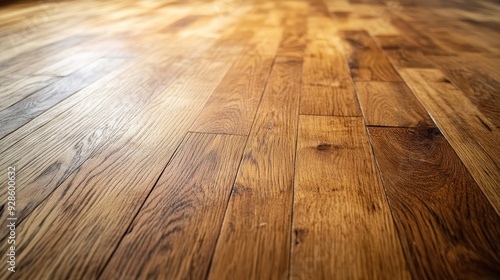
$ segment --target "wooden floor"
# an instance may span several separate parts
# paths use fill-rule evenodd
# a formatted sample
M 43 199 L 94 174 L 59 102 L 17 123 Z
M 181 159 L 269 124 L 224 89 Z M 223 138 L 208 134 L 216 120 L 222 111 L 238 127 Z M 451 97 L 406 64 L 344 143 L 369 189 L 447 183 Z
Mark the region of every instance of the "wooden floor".
M 500 279 L 500 3 L 496 1 L 394 0 L 252 0 L 179 1 L 173 0 L 20 2 L 0 7 L 0 210 L 2 223 L 0 279 L 470 279 Z M 10 272 L 7 253 L 15 251 L 15 273 Z M 15 218 L 15 240 L 8 225 Z M 7 186 L 15 183 L 15 195 Z

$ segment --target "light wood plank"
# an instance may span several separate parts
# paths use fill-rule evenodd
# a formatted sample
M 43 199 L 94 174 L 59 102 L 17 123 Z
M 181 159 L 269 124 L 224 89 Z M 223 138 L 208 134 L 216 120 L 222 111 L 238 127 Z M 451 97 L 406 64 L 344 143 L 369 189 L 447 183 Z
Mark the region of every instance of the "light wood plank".
M 408 271 L 394 225 L 381 181 L 378 175 L 365 128 L 363 119 L 354 117 L 301 116 L 298 139 L 295 196 L 294 203 L 291 277 L 299 279 L 411 279 Z
M 203 111 L 192 126 L 191 131 L 202 132 L 231 134 L 248 135 L 252 126 L 253 120 L 263 92 L 265 88 L 273 61 L 272 59 L 258 56 L 247 57 L 243 56 L 235 63 L 209 100 Z

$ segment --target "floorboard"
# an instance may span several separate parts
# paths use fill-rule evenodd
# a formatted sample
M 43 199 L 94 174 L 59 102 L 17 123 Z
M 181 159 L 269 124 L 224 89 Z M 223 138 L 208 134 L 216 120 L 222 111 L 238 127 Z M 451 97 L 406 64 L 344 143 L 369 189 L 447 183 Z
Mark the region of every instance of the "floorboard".
M 0 244 L 2 279 L 222 279 L 500 279 L 500 102 L 500 2 L 488 0 L 453 1 L 439 0 L 392 1 L 388 0 L 150 0 L 128 1 L 12 0 L 0 4 L 0 173 Z

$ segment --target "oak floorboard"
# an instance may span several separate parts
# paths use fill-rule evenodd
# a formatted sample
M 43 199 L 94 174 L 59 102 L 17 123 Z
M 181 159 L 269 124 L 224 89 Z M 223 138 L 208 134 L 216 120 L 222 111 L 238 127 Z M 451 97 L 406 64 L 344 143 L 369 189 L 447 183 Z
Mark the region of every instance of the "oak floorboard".
M 209 100 L 193 125 L 190 131 L 200 132 L 244 135 L 248 135 L 250 131 L 260 99 L 265 88 L 272 65 L 274 59 L 265 57 L 255 56 L 248 57 L 244 56 L 237 60 Z
M 24 237 L 18 245 L 17 268 L 26 279 L 50 279 L 56 276 L 61 279 L 94 279 L 98 278 L 121 239 L 177 147 L 187 132 L 195 117 L 192 113 L 200 111 L 212 92 L 228 70 L 231 63 L 222 63 L 210 61 L 199 61 L 196 67 L 175 80 L 163 93 L 155 96 L 122 130 L 122 135 L 111 141 L 87 160 L 74 172 L 17 227 L 17 233 Z M 6 279 L 10 274 L 1 274 L 0 279 Z M 8 244 L 4 242 L 1 248 L 4 252 Z M 186 103 L 186 99 L 197 101 Z M 51 259 L 50 265 L 45 261 Z M 71 241 L 79 238 L 79 242 Z
M 291 277 L 298 279 L 411 279 L 397 235 L 381 181 L 379 178 L 362 117 L 301 116 L 299 126 L 294 203 Z
M 274 65 L 252 128 L 230 199 L 208 276 L 209 279 L 229 279 L 236 275 L 248 279 L 279 279 L 287 277 L 289 268 L 290 235 L 295 151 L 302 62 L 288 58 L 277 58 Z
M 500 275 L 500 254 L 500 218 L 456 154 L 437 128 L 369 128 L 370 136 L 400 237 L 411 272 L 416 279 L 493 279 Z
M 500 190 L 497 185 L 500 180 L 500 150 L 498 150 L 500 136 L 500 132 L 467 98 L 464 94 L 453 86 L 439 70 L 431 69 L 403 69 L 401 73 L 406 82 L 429 113 L 441 131 L 467 168 L 499 215 L 500 213 Z
M 245 143 L 247 137 L 241 136 L 193 133 L 188 133 L 185 139 L 162 174 L 124 238 L 100 277 L 101 279 L 124 278 L 128 277 L 138 279 L 146 278 L 167 279 L 202 279 L 206 276 L 215 247 L 227 204 L 236 175 Z M 136 255 L 149 256 L 137 262 Z
M 30 95 L 0 112 L 0 117 L 4 122 L 0 130 L 0 139 L 25 124 L 45 111 L 60 102 L 66 98 L 99 79 L 103 75 L 105 75 L 125 61 L 125 59 L 99 59 L 69 76 L 62 78 L 49 86 L 42 89 L 34 94 Z
M 500 74 L 498 71 L 500 64 L 500 59 L 484 58 L 468 54 L 452 57 L 440 57 L 434 56 L 430 59 L 435 62 L 437 68 L 441 70 L 446 77 L 448 79 L 461 90 L 478 109 L 484 115 L 496 126 L 500 126 L 500 95 L 497 93 L 500 88 Z
M 25 217 L 89 158 L 95 155 L 103 146 L 114 141 L 122 136 L 124 128 L 147 104 L 182 73 L 183 67 L 176 59 L 172 59 L 168 66 L 158 71 L 162 75 L 149 75 L 155 72 L 145 65 L 136 65 L 136 71 L 124 73 L 125 77 L 118 77 L 113 84 L 98 87 L 93 90 L 99 91 L 92 96 L 92 100 L 82 101 L 57 116 L 43 126 L 11 146 L 0 160 L 3 167 L 8 164 L 15 165 L 20 175 L 18 181 L 17 220 L 21 223 Z M 0 214 L 3 221 L 7 218 L 7 212 L 2 210 Z M 0 194 L 6 195 L 7 189 L 0 189 Z M 115 108 L 118 112 L 110 112 L 109 108 Z M 6 182 L 1 182 L 0 187 L 6 187 Z M 1 238 L 7 231 L 3 228 Z M 122 78 L 129 78 L 124 83 Z M 103 118 L 108 121 L 102 123 Z
M 386 53 L 389 59 L 393 65 L 397 68 L 434 68 L 434 64 L 421 51 L 418 47 L 407 40 L 401 36 L 376 36 L 375 39 L 384 53 Z
M 356 82 L 356 88 L 361 106 L 365 119 L 367 125 L 376 126 L 399 126 L 403 127 L 422 126 L 434 126 L 433 122 L 424 108 L 420 103 L 411 90 L 403 83 L 369 82 Z
M 384 82 L 402 82 L 401 78 L 387 57 L 377 45 L 371 36 L 365 31 L 345 31 L 341 34 L 345 42 L 344 47 L 352 77 L 355 82 L 379 81 Z

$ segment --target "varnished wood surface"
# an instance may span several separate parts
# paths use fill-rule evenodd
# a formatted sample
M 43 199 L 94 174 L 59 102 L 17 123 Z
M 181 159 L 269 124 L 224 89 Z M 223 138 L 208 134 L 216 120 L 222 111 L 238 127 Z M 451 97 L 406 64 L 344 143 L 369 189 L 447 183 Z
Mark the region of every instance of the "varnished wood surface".
M 500 275 L 500 42 L 500 4 L 487 0 L 462 1 L 308 0 L 253 0 L 137 1 L 115 0 L 111 1 L 21 1 L 0 5 L 0 167 L 6 175 L 8 166 L 16 166 L 16 273 L 8 272 L 8 182 L 3 174 L 0 183 L 0 249 L 3 256 L 0 279 L 435 279 L 498 279 Z

